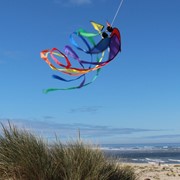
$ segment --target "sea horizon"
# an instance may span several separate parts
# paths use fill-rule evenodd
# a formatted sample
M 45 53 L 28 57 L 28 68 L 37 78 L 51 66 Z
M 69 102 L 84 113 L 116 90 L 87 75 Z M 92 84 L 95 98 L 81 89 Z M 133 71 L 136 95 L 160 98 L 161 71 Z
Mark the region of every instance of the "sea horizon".
M 101 150 L 104 151 L 105 155 L 114 158 L 118 161 L 122 162 L 135 163 L 151 163 L 170 164 L 180 164 L 180 143 L 143 143 L 139 144 L 102 144 L 100 147 Z

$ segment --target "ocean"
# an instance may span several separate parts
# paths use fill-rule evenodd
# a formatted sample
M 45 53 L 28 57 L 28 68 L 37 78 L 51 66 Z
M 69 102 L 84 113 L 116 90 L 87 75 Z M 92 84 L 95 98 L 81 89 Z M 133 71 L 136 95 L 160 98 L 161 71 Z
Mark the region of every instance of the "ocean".
M 180 143 L 178 144 L 173 143 L 165 144 L 161 144 L 163 143 L 159 144 L 130 144 L 126 145 L 116 144 L 109 144 L 101 145 L 100 147 L 104 152 L 106 156 L 114 158 L 117 160 L 121 162 L 138 163 L 152 163 L 171 164 L 180 164 Z

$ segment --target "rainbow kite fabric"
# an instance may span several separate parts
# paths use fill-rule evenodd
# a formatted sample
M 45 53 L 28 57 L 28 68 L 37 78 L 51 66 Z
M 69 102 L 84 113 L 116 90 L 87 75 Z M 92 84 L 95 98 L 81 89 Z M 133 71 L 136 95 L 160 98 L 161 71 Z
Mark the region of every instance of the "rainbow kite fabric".
M 53 75 L 53 78 L 66 82 L 79 81 L 77 80 L 81 79 L 80 85 L 64 88 L 51 88 L 44 90 L 45 94 L 51 91 L 62 90 L 68 90 L 81 88 L 90 84 L 95 81 L 99 74 L 101 68 L 103 67 L 113 60 L 121 50 L 121 40 L 120 31 L 116 28 L 112 28 L 108 22 L 107 25 L 107 30 L 103 32 L 104 26 L 93 21 L 90 21 L 92 25 L 97 32 L 98 33 L 91 33 L 87 32 L 83 29 L 79 29 L 70 35 L 70 41 L 73 46 L 80 52 L 84 53 L 89 55 L 90 61 L 82 60 L 78 55 L 73 49 L 73 48 L 69 46 L 65 46 L 64 53 L 56 48 L 44 50 L 40 53 L 41 58 L 47 63 L 52 70 L 58 71 L 71 77 L 71 79 L 66 79 L 57 75 Z M 86 74 L 92 71 L 97 71 L 91 81 L 86 82 Z M 78 44 L 76 39 L 78 39 L 85 45 L 85 49 Z M 102 37 L 98 43 L 95 42 L 94 38 L 99 36 Z M 105 56 L 105 53 L 108 53 L 106 61 L 104 60 Z M 63 57 L 63 63 L 58 59 Z M 76 66 L 73 64 L 76 63 Z M 69 60 L 72 59 L 72 61 Z M 109 31 L 109 36 L 108 34 Z

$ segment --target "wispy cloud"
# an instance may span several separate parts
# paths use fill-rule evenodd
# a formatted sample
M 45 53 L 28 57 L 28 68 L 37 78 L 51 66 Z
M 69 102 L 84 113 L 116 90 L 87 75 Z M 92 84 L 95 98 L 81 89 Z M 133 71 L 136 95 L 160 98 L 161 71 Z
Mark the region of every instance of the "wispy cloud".
M 149 132 L 158 131 L 156 130 L 151 129 L 131 128 L 122 128 L 116 127 L 116 128 L 108 126 L 100 125 L 94 125 L 79 123 L 61 123 L 53 121 L 43 120 L 39 121 L 37 120 L 17 119 L 10 119 L 9 121 L 17 126 L 17 127 L 32 131 L 38 134 L 40 134 L 48 138 L 54 138 L 55 133 L 61 137 L 65 138 L 70 137 L 75 137 L 77 134 L 78 128 L 81 132 L 81 134 L 83 138 L 88 138 L 107 137 L 116 136 L 133 134 L 143 132 Z M 0 121 L 4 123 L 2 124 L 7 124 L 7 119 L 0 119 Z
M 0 55 L 2 59 L 1 58 L 0 63 L 5 63 L 7 60 L 12 59 L 22 59 L 23 56 L 24 58 L 24 53 L 18 50 L 3 50 L 5 51 L 1 51 L 0 54 Z
M 47 116 L 42 117 L 47 120 L 51 120 L 55 118 L 55 117 L 47 115 Z
M 91 2 L 91 0 L 69 0 L 70 3 L 81 5 L 84 4 L 90 4 Z
M 98 111 L 103 107 L 101 106 L 84 106 L 82 107 L 74 108 L 70 109 L 70 113 L 80 113 L 78 112 L 85 113 L 94 113 Z
M 149 136 L 145 138 L 154 139 L 169 139 L 176 138 L 180 138 L 180 134 L 166 134 L 164 135 Z
M 0 59 L 0 64 L 4 64 L 5 61 L 1 60 Z
M 79 5 L 77 6 L 90 4 L 92 3 L 92 0 L 54 0 L 54 4 L 55 3 L 68 6 L 69 5 Z
M 4 56 L 10 58 L 14 58 L 21 57 L 22 56 L 22 52 L 17 50 L 6 50 L 8 51 L 4 51 Z

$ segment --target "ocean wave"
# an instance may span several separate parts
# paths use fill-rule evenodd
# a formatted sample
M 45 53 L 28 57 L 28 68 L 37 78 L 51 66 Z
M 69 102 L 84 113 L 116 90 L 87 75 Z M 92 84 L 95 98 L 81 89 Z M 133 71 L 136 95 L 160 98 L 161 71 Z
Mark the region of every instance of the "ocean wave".
M 178 159 L 168 159 L 169 161 L 176 162 L 180 162 L 180 160 Z
M 147 161 L 148 162 L 161 163 L 165 163 L 165 161 L 161 159 L 157 159 L 145 158 Z

